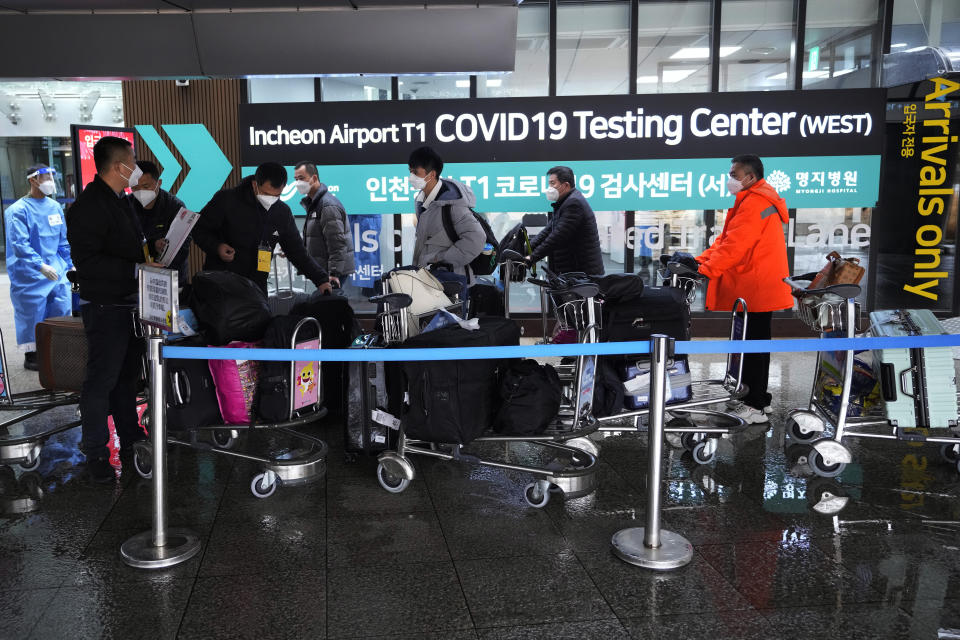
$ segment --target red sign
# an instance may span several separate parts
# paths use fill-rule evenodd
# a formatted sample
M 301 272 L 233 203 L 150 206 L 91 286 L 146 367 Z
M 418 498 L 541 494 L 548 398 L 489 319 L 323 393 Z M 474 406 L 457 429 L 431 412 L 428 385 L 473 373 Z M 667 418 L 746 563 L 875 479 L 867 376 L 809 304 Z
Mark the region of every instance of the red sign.
M 102 136 L 115 136 L 126 140 L 134 145 L 134 129 L 108 128 L 87 128 L 73 124 L 74 141 L 74 150 L 78 159 L 79 174 L 77 180 L 79 184 L 77 193 L 81 192 L 86 185 L 94 178 L 96 171 L 93 155 L 93 147 Z

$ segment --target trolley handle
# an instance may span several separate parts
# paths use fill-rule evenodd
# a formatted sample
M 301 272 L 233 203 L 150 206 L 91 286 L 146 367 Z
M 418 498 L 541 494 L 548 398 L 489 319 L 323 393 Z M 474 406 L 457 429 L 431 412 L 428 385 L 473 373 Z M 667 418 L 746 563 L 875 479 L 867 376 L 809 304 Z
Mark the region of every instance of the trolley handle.
M 500 265 L 504 264 L 508 261 L 519 262 L 524 262 L 526 257 L 514 250 L 510 249 L 505 249 L 501 251 L 500 258 Z
M 837 284 L 815 289 L 809 289 L 801 286 L 795 281 L 800 280 L 811 281 L 816 274 L 804 274 L 790 278 L 784 278 L 783 281 L 791 287 L 793 293 L 796 297 L 801 298 L 810 295 L 817 295 L 832 294 L 844 299 L 856 298 L 861 292 L 861 287 L 856 284 Z
M 698 271 L 693 269 L 686 265 L 680 262 L 672 261 L 674 262 L 668 262 L 666 266 L 667 271 L 672 275 L 700 280 L 707 280 L 706 276 Z

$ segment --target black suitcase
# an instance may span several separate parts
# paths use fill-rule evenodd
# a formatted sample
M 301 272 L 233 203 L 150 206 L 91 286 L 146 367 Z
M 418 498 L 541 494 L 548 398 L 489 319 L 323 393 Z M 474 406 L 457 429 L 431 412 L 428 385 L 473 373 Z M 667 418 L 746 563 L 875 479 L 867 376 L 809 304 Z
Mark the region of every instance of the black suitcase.
M 260 365 L 259 376 L 257 384 L 257 412 L 262 419 L 268 422 L 281 422 L 289 419 L 291 385 L 289 361 L 262 361 Z M 262 346 L 266 348 L 289 349 L 292 345 L 291 341 L 296 327 L 305 318 L 302 316 L 279 316 L 272 319 L 265 332 Z M 297 335 L 298 344 L 317 337 L 316 326 L 311 322 L 306 322 Z
M 393 363 L 375 362 L 345 362 L 346 379 L 344 385 L 346 390 L 344 414 L 344 443 L 345 451 L 348 455 L 360 453 L 369 455 L 391 448 L 395 438 L 397 423 L 392 423 L 391 417 L 399 419 L 399 411 L 391 413 L 389 403 L 388 370 Z
M 359 324 L 347 299 L 343 297 L 330 295 L 311 295 L 309 300 L 294 305 L 290 315 L 313 317 L 317 319 L 321 327 L 321 348 L 340 349 L 348 348 L 359 333 Z M 343 383 L 346 372 L 345 362 L 322 362 L 321 367 L 324 403 L 330 415 L 342 415 L 343 401 L 346 391 Z
M 495 359 L 466 359 L 442 361 L 415 361 L 402 363 L 405 387 L 410 401 L 402 418 L 405 432 L 409 437 L 433 442 L 466 444 L 480 436 L 492 425 L 498 408 L 498 371 L 503 362 Z M 404 342 L 399 348 L 473 347 L 519 345 L 520 327 L 511 319 L 483 316 L 479 321 L 479 330 L 471 331 L 458 326 L 446 327 L 415 336 Z
M 170 430 L 179 431 L 222 423 L 218 400 L 213 379 L 206 360 L 167 358 L 165 362 L 166 378 L 166 422 Z M 206 345 L 203 339 L 197 337 L 184 339 L 173 342 L 169 346 L 201 347 Z
M 640 296 L 618 304 L 603 304 L 602 341 L 609 342 L 648 340 L 652 334 L 664 334 L 679 340 L 690 340 L 690 312 L 685 293 L 679 289 L 665 286 L 658 287 L 645 287 Z
M 469 317 L 490 316 L 502 317 L 505 315 L 504 294 L 497 286 L 484 284 L 475 284 L 469 288 Z

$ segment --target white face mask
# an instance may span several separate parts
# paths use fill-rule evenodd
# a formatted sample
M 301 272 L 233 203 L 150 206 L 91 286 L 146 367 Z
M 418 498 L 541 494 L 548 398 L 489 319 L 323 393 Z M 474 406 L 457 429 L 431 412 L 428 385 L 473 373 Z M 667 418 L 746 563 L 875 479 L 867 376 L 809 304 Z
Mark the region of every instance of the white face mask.
M 419 191 L 424 189 L 427 183 L 426 178 L 420 177 L 413 173 L 412 171 L 409 175 L 409 183 L 412 188 Z
M 310 183 L 306 181 L 302 180 L 296 180 L 294 185 L 299 194 L 304 195 L 308 194 L 310 190 Z
M 546 199 L 550 202 L 556 202 L 559 198 L 559 194 L 558 190 L 554 187 L 548 187 L 544 192 Z
M 742 182 L 730 176 L 727 181 L 727 190 L 733 195 L 735 195 L 743 189 Z
M 265 210 L 269 210 L 279 199 L 279 196 L 275 196 L 263 194 L 258 194 L 256 197 Z
M 44 196 L 50 196 L 56 192 L 56 184 L 51 180 L 40 182 L 39 181 L 38 188 Z
M 143 207 L 147 207 L 149 205 L 155 200 L 157 193 L 152 190 L 143 189 L 133 192 L 134 197 L 138 200 Z
M 139 166 L 135 165 L 132 169 L 123 163 L 119 163 L 124 167 L 131 170 L 131 174 L 128 179 L 128 186 L 131 188 L 137 185 L 143 173 Z

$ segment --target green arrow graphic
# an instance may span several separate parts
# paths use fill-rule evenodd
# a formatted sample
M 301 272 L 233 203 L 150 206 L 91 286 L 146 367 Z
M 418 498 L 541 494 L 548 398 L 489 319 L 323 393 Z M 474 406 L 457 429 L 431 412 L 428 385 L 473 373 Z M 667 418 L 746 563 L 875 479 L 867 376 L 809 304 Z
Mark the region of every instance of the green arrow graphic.
M 204 125 L 200 124 L 184 124 L 180 125 L 161 125 L 190 168 L 190 170 L 176 194 L 190 210 L 199 211 L 221 187 L 232 170 L 232 166 Z
M 163 167 L 163 171 L 159 178 L 166 184 L 168 189 L 172 186 L 174 182 L 180 173 L 182 168 L 156 131 L 154 127 L 149 125 L 136 125 L 136 130 L 157 159 L 158 163 Z

